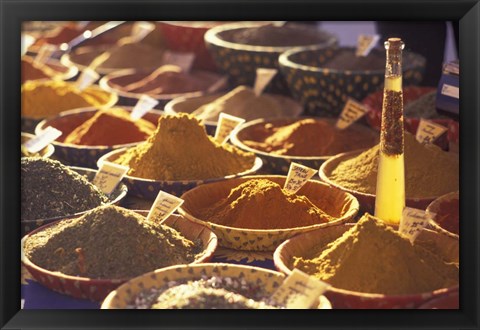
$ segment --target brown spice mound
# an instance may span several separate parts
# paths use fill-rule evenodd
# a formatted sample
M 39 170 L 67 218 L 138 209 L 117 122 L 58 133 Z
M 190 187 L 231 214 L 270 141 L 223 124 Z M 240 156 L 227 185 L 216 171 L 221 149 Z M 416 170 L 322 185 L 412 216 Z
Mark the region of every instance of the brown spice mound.
M 333 220 L 333 218 L 315 205 L 306 197 L 301 195 L 289 194 L 278 184 L 266 179 L 253 179 L 243 183 L 230 191 L 228 197 L 221 200 L 212 206 L 199 211 L 199 218 L 218 224 L 231 227 L 254 229 L 279 229 L 309 226 L 317 224 L 326 223 Z
M 76 128 L 71 133 L 65 137 L 64 143 L 79 145 L 98 146 L 110 146 L 144 141 L 154 132 L 156 128 L 154 124 L 144 119 L 132 120 L 130 117 L 130 112 L 120 108 L 112 108 L 107 110 L 99 110 L 92 117 Z
M 428 292 L 442 288 L 451 287 L 458 284 L 458 266 L 453 262 L 447 262 L 430 250 L 419 243 L 412 245 L 409 239 L 385 224 L 380 220 L 369 215 L 365 214 L 357 224 L 336 240 L 312 254 L 314 258 L 310 259 L 295 256 L 294 267 L 314 276 L 338 288 L 359 292 L 395 295 L 402 294 L 415 294 Z
M 63 221 L 33 235 L 26 240 L 24 248 L 25 254 L 33 263 L 43 268 L 69 275 L 101 279 L 124 279 L 134 277 L 167 266 L 193 262 L 201 247 L 184 237 L 177 231 L 169 227 L 146 221 L 144 217 L 130 210 L 114 206 L 103 206 L 95 209 L 78 218 Z
M 273 123 L 262 124 L 257 127 L 252 128 L 251 134 L 245 133 L 243 143 L 252 148 L 277 155 L 304 156 L 308 157 L 315 156 L 329 156 L 349 151 L 370 147 L 378 142 L 378 138 L 375 132 L 364 129 L 358 125 L 353 125 L 344 130 L 336 129 L 332 121 L 311 119 L 304 119 L 291 124 L 277 126 Z
M 129 149 L 113 162 L 131 167 L 128 174 L 137 177 L 155 180 L 197 180 L 213 178 L 218 178 L 243 172 L 253 167 L 255 157 L 253 153 L 247 153 L 227 144 L 221 145 L 206 134 L 205 128 L 194 116 L 187 114 L 163 115 L 159 120 L 157 128 L 147 141 Z
M 24 56 L 21 60 L 21 65 L 22 83 L 28 80 L 48 79 L 55 76 L 56 72 L 51 69 L 47 66 L 42 64 L 38 64 L 33 61 L 35 60 L 30 57 Z
M 404 140 L 405 180 L 406 198 L 423 198 L 440 196 L 459 189 L 459 162 L 457 154 L 445 152 L 435 145 L 431 144 L 424 145 L 418 142 L 413 135 L 405 132 Z M 370 194 L 375 194 L 376 190 L 377 174 L 379 155 L 379 144 L 355 157 L 341 162 L 332 172 L 330 176 L 330 180 L 343 187 L 348 189 Z

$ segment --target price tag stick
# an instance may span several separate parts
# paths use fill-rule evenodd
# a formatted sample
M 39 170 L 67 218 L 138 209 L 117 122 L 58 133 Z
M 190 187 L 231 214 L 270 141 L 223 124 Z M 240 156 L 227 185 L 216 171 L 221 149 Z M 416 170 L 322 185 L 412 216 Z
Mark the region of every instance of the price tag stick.
M 345 129 L 357 121 L 367 113 L 369 112 L 369 109 L 362 104 L 363 103 L 358 102 L 351 98 L 349 98 L 346 103 L 336 123 L 336 128 L 341 130 Z
M 157 222 L 161 224 L 183 204 L 184 200 L 173 195 L 167 193 L 163 191 L 160 191 L 155 200 L 151 208 L 147 217 L 147 221 Z
M 426 120 L 422 118 L 420 120 L 418 128 L 416 134 L 416 140 L 421 143 L 427 144 L 428 143 L 432 143 L 439 137 L 449 129 L 439 124 Z
M 89 67 L 88 67 L 84 70 L 83 70 L 80 76 L 76 82 L 76 87 L 82 91 L 90 86 L 96 82 L 99 78 L 99 74 Z
M 107 195 L 110 195 L 115 189 L 120 182 L 128 171 L 130 167 L 123 166 L 113 163 L 104 161 L 99 170 L 93 180 L 92 183 L 96 186 L 103 192 Z
M 180 67 L 183 72 L 188 72 L 190 71 L 192 66 L 195 59 L 195 54 L 190 52 L 176 52 L 168 51 L 168 50 L 164 52 L 163 59 L 163 64 L 166 65 L 170 64 L 171 65 L 175 65 L 179 67 Z
M 24 146 L 28 152 L 33 153 L 37 153 L 48 145 L 62 135 L 61 131 L 50 126 L 49 126 L 35 137 L 24 143 Z
M 306 309 L 311 307 L 314 303 L 319 301 L 320 296 L 331 287 L 330 285 L 313 277 L 306 274 L 298 269 L 294 269 L 290 275 L 285 280 L 279 288 L 272 294 L 271 299 L 277 304 L 290 309 Z
M 58 48 L 54 45 L 50 44 L 45 44 L 43 45 L 42 45 L 36 57 L 35 56 L 34 63 L 37 64 L 42 64 L 44 63 L 51 57 L 52 53 L 56 51 L 57 49 Z
M 145 21 L 141 21 L 135 23 L 132 28 L 131 35 L 131 41 L 134 42 L 138 42 L 142 40 L 150 33 L 155 29 L 155 24 Z
M 308 180 L 318 171 L 303 165 L 293 162 L 290 165 L 289 171 L 284 186 L 284 190 L 288 191 L 289 193 L 294 194 L 303 187 Z
M 400 222 L 399 228 L 399 232 L 403 234 L 408 237 L 411 243 L 413 244 L 416 238 L 427 224 L 430 220 L 430 217 L 434 217 L 435 213 L 426 214 L 428 213 L 423 210 L 413 208 L 405 207 L 402 214 L 402 218 Z
M 141 118 L 149 111 L 155 107 L 159 102 L 159 101 L 147 95 L 142 95 L 135 106 L 130 115 L 131 119 L 133 120 L 137 120 Z
M 364 56 L 362 57 L 368 56 L 368 55 L 378 42 L 380 40 L 380 36 L 378 34 L 372 35 L 366 35 L 360 34 L 358 37 L 357 41 L 357 45 L 356 56 Z
M 214 137 L 221 145 L 227 142 L 230 136 L 236 128 L 237 129 L 243 122 L 244 124 L 245 120 L 241 118 L 230 115 L 222 112 L 220 113 L 218 122 Z
M 253 87 L 254 92 L 257 96 L 261 95 L 266 87 L 277 73 L 277 69 L 262 68 L 258 68 L 256 71 L 256 79 L 254 85 L 254 89 Z

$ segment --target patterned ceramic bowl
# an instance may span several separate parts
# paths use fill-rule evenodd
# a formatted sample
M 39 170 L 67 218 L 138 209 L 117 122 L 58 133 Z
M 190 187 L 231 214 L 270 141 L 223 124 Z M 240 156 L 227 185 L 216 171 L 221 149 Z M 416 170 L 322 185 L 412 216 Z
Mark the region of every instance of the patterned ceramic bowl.
M 370 110 L 366 116 L 368 124 L 379 131 L 381 127 L 381 117 L 383 97 L 383 91 L 377 91 L 366 96 L 361 102 Z M 451 119 L 428 119 L 448 128 L 448 132 L 442 135 L 433 142 L 444 150 L 449 150 L 449 142 L 458 143 L 459 141 L 459 123 Z M 407 86 L 403 88 L 403 94 L 404 106 L 411 102 L 416 100 L 424 95 L 436 90 L 435 87 Z M 416 134 L 420 120 L 419 118 L 404 117 L 404 129 L 412 134 Z
M 53 223 L 39 228 L 23 238 L 21 244 L 22 249 L 21 252 L 22 262 L 34 279 L 46 287 L 54 291 L 80 299 L 87 299 L 95 301 L 101 301 L 113 290 L 123 283 L 131 279 L 95 279 L 77 276 L 66 275 L 59 272 L 55 272 L 39 267 L 28 259 L 24 254 L 23 246 L 30 236 L 47 228 L 55 224 Z M 215 235 L 209 229 L 199 225 L 193 225 L 180 216 L 176 215 L 172 215 L 165 221 L 165 225 L 175 229 L 188 239 L 193 240 L 201 239 L 203 249 L 203 254 L 192 263 L 197 263 L 208 262 L 212 257 L 217 245 L 217 240 Z M 145 216 L 148 212 L 137 211 Z
M 108 295 L 101 305 L 101 309 L 123 309 L 134 300 L 137 295 L 143 291 L 154 288 L 159 288 L 167 284 L 171 281 L 194 280 L 200 279 L 204 276 L 210 276 L 227 277 L 243 279 L 247 282 L 263 288 L 267 294 L 273 294 L 277 288 L 281 285 L 285 278 L 285 274 L 265 269 L 256 267 L 223 263 L 204 263 L 202 264 L 179 266 L 174 266 L 157 270 L 143 275 L 133 279 L 117 288 Z M 331 309 L 331 304 L 325 296 L 321 296 L 319 300 L 318 309 Z
M 130 106 L 134 106 L 144 93 L 126 92 L 119 86 L 124 86 L 133 81 L 137 81 L 145 77 L 153 71 L 140 71 L 133 69 L 127 69 L 113 72 L 104 76 L 99 83 L 104 90 L 118 94 L 120 98 L 119 100 L 119 104 Z M 162 107 L 171 100 L 175 98 L 184 96 L 189 97 L 201 96 L 207 93 L 219 91 L 225 89 L 227 86 L 227 80 L 222 76 L 212 72 L 197 70 L 192 70 L 191 74 L 205 81 L 206 85 L 205 89 L 195 91 L 171 94 L 147 94 L 150 96 L 158 101 L 159 101 L 158 107 Z M 209 90 L 210 87 L 214 90 Z
M 217 94 L 194 97 L 180 97 L 174 99 L 165 105 L 165 113 L 191 113 L 199 107 L 214 101 L 226 93 L 220 93 L 222 94 Z M 276 99 L 282 107 L 282 116 L 291 117 L 297 117 L 301 114 L 303 110 L 302 106 L 292 99 L 281 95 L 271 94 L 269 95 Z M 215 133 L 217 125 L 217 121 L 205 121 L 204 123 L 208 133 L 213 136 Z
M 21 220 L 21 231 L 23 236 L 31 231 L 44 225 L 49 224 L 56 221 L 60 219 L 65 219 L 77 217 L 90 210 L 86 210 L 84 211 L 69 215 L 61 216 L 45 219 L 36 219 L 32 220 L 24 219 Z M 125 184 L 121 182 L 109 197 L 109 201 L 107 205 L 113 204 L 114 205 L 121 205 L 122 201 L 126 196 L 128 192 L 128 188 Z M 69 167 L 74 171 L 86 177 L 89 181 L 93 180 L 95 176 L 97 171 L 91 169 L 75 167 Z
M 255 153 L 255 154 L 263 160 L 263 170 L 269 173 L 286 175 L 288 173 L 290 165 L 293 162 L 301 164 L 311 168 L 317 169 L 328 159 L 334 155 L 314 156 L 300 156 L 278 155 L 254 149 L 251 147 L 246 145 L 243 141 L 250 139 L 257 141 L 253 136 L 261 136 L 265 123 L 271 123 L 276 126 L 287 125 L 306 118 L 302 118 L 260 119 L 248 122 L 244 124 L 232 134 L 231 139 L 232 144 L 243 150 Z M 371 135 L 372 141 L 372 146 L 378 143 L 378 133 L 375 132 L 359 124 L 354 124 L 356 128 L 367 135 Z M 318 120 L 329 120 L 327 119 L 317 119 Z
M 49 158 L 53 155 L 55 151 L 55 147 L 51 144 L 48 144 L 46 147 L 39 151 L 40 156 L 44 158 Z M 21 142 L 22 144 L 30 140 L 35 137 L 35 135 L 23 132 L 21 134 Z
M 220 246 L 239 250 L 262 251 L 272 251 L 283 241 L 300 233 L 309 231 L 342 223 L 355 217 L 359 209 L 358 201 L 350 194 L 333 189 L 327 185 L 317 181 L 309 181 L 300 190 L 301 194 L 306 196 L 316 205 L 324 211 L 335 218 L 333 222 L 302 227 L 279 229 L 249 229 L 230 227 L 216 224 L 200 218 L 197 211 L 211 206 L 220 200 L 226 198 L 232 189 L 249 180 L 263 178 L 271 180 L 283 186 L 286 178 L 285 176 L 249 176 L 242 178 L 238 178 L 200 186 L 182 195 L 184 201 L 178 212 L 193 222 L 205 225 L 212 229 L 218 236 Z
M 349 193 L 356 197 L 360 204 L 360 212 L 362 213 L 367 212 L 374 215 L 375 203 L 375 199 L 376 195 L 374 194 L 365 193 L 345 188 L 330 179 L 331 178 L 331 174 L 341 162 L 348 160 L 357 156 L 366 150 L 359 150 L 340 154 L 333 157 L 323 163 L 320 168 L 319 173 L 321 180 L 333 187 Z M 420 198 L 406 198 L 406 206 L 419 209 L 425 210 L 429 204 L 440 196 L 427 196 Z
M 22 114 L 21 119 L 21 128 L 23 132 L 34 133 L 36 126 L 44 119 L 48 119 L 47 117 L 41 118 L 36 118 L 24 116 Z M 106 92 L 96 85 L 93 85 L 87 88 L 99 93 L 108 94 L 108 100 L 103 104 L 99 107 L 105 108 L 109 108 L 116 104 L 118 100 L 118 96 L 114 93 L 108 93 Z M 65 111 L 72 110 L 70 109 L 65 109 Z
M 304 106 L 307 115 L 318 116 L 334 117 L 339 115 L 348 97 L 361 100 L 370 93 L 380 89 L 383 85 L 385 70 L 359 71 L 324 69 L 323 64 L 336 55 L 338 51 L 345 49 L 352 49 L 351 47 L 325 48 L 314 46 L 291 49 L 279 56 L 279 62 L 280 68 L 295 99 L 299 100 Z M 421 82 L 425 65 L 425 59 L 416 53 L 403 52 L 403 80 L 405 85 L 415 85 Z
M 96 163 L 100 157 L 114 150 L 133 146 L 143 141 L 126 144 L 106 146 L 107 145 L 97 146 L 92 146 L 68 144 L 63 142 L 65 138 L 75 129 L 93 116 L 99 110 L 93 107 L 82 108 L 66 111 L 55 117 L 43 120 L 37 126 L 35 131 L 38 136 L 46 127 L 51 126 L 62 131 L 62 136 L 52 143 L 55 147 L 56 152 L 55 156 L 65 163 L 74 166 L 86 167 L 91 168 L 96 168 Z M 153 109 L 146 113 L 142 118 L 151 122 L 156 126 L 159 118 L 163 115 L 163 111 Z M 131 112 L 134 107 L 119 107 L 125 110 Z M 104 128 L 108 130 L 109 126 Z
M 273 68 L 279 70 L 278 59 L 279 55 L 294 47 L 283 47 L 261 46 L 235 43 L 230 41 L 231 35 L 245 30 L 265 25 L 265 22 L 242 22 L 222 25 L 211 29 L 205 34 L 205 42 L 208 49 L 212 55 L 219 69 L 229 75 L 232 86 L 245 85 L 253 86 L 255 81 L 257 68 Z M 278 72 L 264 91 L 279 94 L 290 94 L 288 87 L 283 76 Z M 321 44 L 317 46 L 320 48 L 327 49 L 337 44 L 337 38 L 329 33 L 319 30 L 319 32 L 325 36 L 325 41 Z
M 159 181 L 126 175 L 123 179 L 129 189 L 129 194 L 135 196 L 150 200 L 155 200 L 160 190 L 167 192 L 176 196 L 180 196 L 187 191 L 201 184 L 227 180 L 238 177 L 255 174 L 262 166 L 262 161 L 257 156 L 251 168 L 241 173 L 230 175 L 220 178 L 215 178 L 200 180 L 167 181 Z M 122 155 L 128 148 L 123 148 L 116 150 L 102 156 L 98 161 L 96 166 L 100 167 L 104 161 L 113 161 Z
M 448 236 L 459 239 L 459 192 L 457 191 L 442 196 L 436 199 L 427 207 L 426 211 L 430 218 L 431 219 L 430 224 L 433 229 Z
M 382 309 L 415 308 L 430 299 L 442 296 L 451 292 L 458 291 L 458 285 L 454 287 L 438 289 L 434 291 L 415 294 L 395 295 L 375 294 L 358 292 L 332 287 L 325 294 L 332 303 L 333 308 L 337 309 Z M 309 257 L 315 248 L 322 247 L 336 240 L 354 224 L 346 224 L 342 225 L 324 228 L 299 235 L 282 243 L 274 252 L 274 262 L 277 269 L 286 274 L 290 274 L 293 268 L 294 257 Z M 423 230 L 417 238 L 417 242 L 425 241 L 425 244 L 433 244 L 436 250 L 446 260 L 459 263 L 459 247 L 458 240 L 445 236 L 429 230 Z

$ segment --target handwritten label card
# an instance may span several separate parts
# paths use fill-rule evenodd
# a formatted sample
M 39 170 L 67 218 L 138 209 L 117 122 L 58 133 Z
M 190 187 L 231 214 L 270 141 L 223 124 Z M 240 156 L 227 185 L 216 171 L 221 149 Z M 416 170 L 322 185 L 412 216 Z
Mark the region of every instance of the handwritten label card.
M 264 90 L 266 87 L 277 73 L 277 69 L 262 68 L 258 68 L 256 71 L 256 78 L 253 90 L 254 90 L 254 92 L 257 96 L 261 95 Z
M 37 153 L 48 145 L 62 135 L 61 131 L 50 126 L 49 126 L 40 134 L 28 141 L 24 143 L 24 145 L 28 152 L 33 153 Z
M 155 24 L 148 22 L 144 21 L 140 21 L 135 23 L 132 27 L 131 36 L 131 40 L 134 42 L 138 42 L 145 38 L 147 35 L 155 29 Z
M 76 82 L 77 88 L 78 88 L 82 91 L 90 86 L 96 82 L 100 77 L 98 73 L 92 69 L 88 67 L 84 70 L 83 70 L 80 76 Z
M 306 309 L 311 307 L 316 302 L 318 302 L 319 298 L 330 286 L 330 285 L 306 274 L 298 269 L 294 269 L 291 274 L 287 277 L 283 283 L 273 294 L 271 298 L 278 304 L 291 309 Z
M 362 117 L 370 110 L 361 103 L 349 98 L 346 103 L 336 123 L 336 128 L 343 130 L 351 125 Z
M 373 49 L 380 39 L 380 36 L 376 34 L 374 35 L 367 35 L 361 34 L 358 36 L 357 43 L 356 56 L 368 56 L 368 55 L 372 49 Z
M 183 72 L 188 72 L 190 71 L 192 66 L 195 59 L 195 54 L 193 53 L 186 52 L 182 53 L 178 52 L 165 51 L 164 55 L 163 56 L 163 63 L 166 64 L 170 64 L 175 65 L 181 68 Z
M 136 104 L 130 115 L 131 119 L 133 120 L 137 120 L 141 118 L 149 111 L 155 107 L 159 102 L 159 101 L 147 95 L 142 95 Z
M 54 45 L 50 44 L 45 44 L 43 45 L 42 45 L 37 55 L 34 60 L 34 62 L 38 64 L 42 64 L 44 63 L 51 57 L 52 53 L 56 51 L 57 49 L 58 48 Z
M 223 113 L 220 113 L 214 138 L 221 144 L 226 143 L 232 133 L 235 129 L 239 127 L 239 125 L 245 122 L 245 119 L 244 119 L 227 114 Z
M 184 200 L 173 195 L 167 193 L 163 191 L 160 191 L 155 200 L 151 208 L 147 217 L 148 222 L 149 221 L 157 222 L 161 223 L 166 219 L 172 214 L 173 214 L 178 207 L 183 204 Z
M 426 211 L 418 209 L 413 208 L 405 207 L 402 214 L 402 218 L 400 222 L 399 228 L 399 232 L 403 234 L 409 238 L 412 245 L 416 238 L 422 230 L 428 223 L 430 219 L 430 217 L 434 217 L 435 214 L 431 213 L 427 215 Z
M 113 163 L 104 161 L 100 168 L 93 180 L 92 183 L 96 186 L 103 192 L 108 195 L 112 193 L 128 171 L 130 167 L 123 166 Z
M 447 128 L 441 125 L 424 119 L 420 119 L 420 122 L 416 134 L 416 138 L 418 142 L 425 144 L 432 143 L 440 136 L 448 130 Z
M 317 171 L 317 170 L 292 162 L 290 165 L 289 171 L 284 185 L 284 189 L 288 191 L 289 193 L 293 194 L 297 192 Z

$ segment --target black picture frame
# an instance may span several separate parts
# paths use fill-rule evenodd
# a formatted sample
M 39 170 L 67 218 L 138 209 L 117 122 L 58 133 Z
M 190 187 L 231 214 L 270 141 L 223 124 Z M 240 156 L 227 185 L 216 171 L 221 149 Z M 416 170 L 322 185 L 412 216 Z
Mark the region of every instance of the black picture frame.
M 73 1 L 41 0 L 0 0 L 1 27 L 0 34 L 1 51 L 0 164 L 1 259 L 0 290 L 0 323 L 3 329 L 61 329 L 65 328 L 96 329 L 110 328 L 121 329 L 148 328 L 208 329 L 227 328 L 235 329 L 258 328 L 284 329 L 311 328 L 357 329 L 394 328 L 434 328 L 479 329 L 479 289 L 479 189 L 479 116 L 480 2 L 471 0 L 375 1 L 332 1 L 282 0 L 278 1 L 256 0 L 163 0 Z M 217 311 L 205 310 L 183 311 L 154 311 L 30 310 L 20 310 L 20 228 L 19 224 L 20 184 L 19 176 L 20 140 L 20 36 L 21 22 L 29 20 L 290 20 L 294 21 L 311 20 L 319 21 L 404 20 L 460 20 L 460 47 L 459 56 L 462 69 L 460 80 L 460 104 L 461 208 L 461 258 L 460 310 L 341 310 L 323 311 L 305 310 L 265 311 Z

